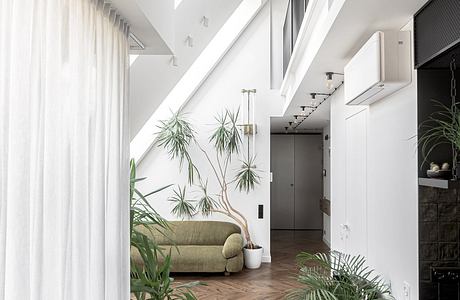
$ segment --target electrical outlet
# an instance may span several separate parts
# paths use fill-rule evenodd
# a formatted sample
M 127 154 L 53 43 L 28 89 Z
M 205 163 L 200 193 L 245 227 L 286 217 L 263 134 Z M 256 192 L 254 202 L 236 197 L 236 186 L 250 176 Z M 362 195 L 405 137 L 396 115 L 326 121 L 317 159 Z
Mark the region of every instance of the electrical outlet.
M 409 284 L 410 283 L 408 283 L 404 281 L 403 284 L 403 300 L 411 300 L 411 288 Z

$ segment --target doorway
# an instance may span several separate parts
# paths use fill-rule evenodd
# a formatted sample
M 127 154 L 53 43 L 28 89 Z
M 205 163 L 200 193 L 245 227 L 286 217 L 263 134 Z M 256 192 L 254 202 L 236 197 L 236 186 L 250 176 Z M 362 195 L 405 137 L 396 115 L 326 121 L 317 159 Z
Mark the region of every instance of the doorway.
M 321 200 L 323 196 L 323 185 L 322 181 L 323 173 L 323 159 L 322 134 L 271 134 L 271 171 L 272 175 L 271 190 L 271 230 L 313 230 L 322 231 L 323 227 L 323 214 L 320 207 Z

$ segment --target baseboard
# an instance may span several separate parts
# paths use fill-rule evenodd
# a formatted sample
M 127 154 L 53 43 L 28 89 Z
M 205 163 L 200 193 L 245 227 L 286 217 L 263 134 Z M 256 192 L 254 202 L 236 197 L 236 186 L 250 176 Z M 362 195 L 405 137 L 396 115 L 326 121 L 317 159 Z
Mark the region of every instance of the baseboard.
M 329 241 L 325 238 L 323 236 L 323 242 L 330 248 L 331 248 L 330 241 Z
M 271 263 L 271 256 L 269 255 L 267 256 L 262 256 L 262 262 L 265 263 Z

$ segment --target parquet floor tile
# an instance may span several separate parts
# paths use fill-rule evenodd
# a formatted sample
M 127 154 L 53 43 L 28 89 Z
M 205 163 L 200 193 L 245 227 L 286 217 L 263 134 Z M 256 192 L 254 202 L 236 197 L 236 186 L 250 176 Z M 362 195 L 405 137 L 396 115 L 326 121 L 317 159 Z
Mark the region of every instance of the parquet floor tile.
M 315 253 L 327 251 L 328 247 L 322 242 L 321 231 L 272 231 L 271 240 L 271 253 L 272 263 L 263 263 L 260 269 L 254 270 L 245 269 L 241 272 L 232 274 L 229 277 L 222 274 L 173 274 L 177 283 L 200 280 L 208 285 L 206 286 L 200 286 L 192 289 L 199 300 L 274 300 L 283 299 L 289 291 L 299 286 L 296 281 L 295 276 L 297 269 L 295 258 L 299 252 L 304 251 Z

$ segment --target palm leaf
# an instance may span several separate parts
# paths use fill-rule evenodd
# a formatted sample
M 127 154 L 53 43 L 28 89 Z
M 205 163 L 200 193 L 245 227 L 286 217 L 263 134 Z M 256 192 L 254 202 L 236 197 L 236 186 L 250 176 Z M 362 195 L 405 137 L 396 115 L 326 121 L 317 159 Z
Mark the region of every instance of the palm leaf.
M 198 203 L 197 209 L 205 216 L 209 216 L 212 212 L 214 209 L 219 207 L 219 203 L 212 197 L 209 195 L 207 187 L 208 183 L 207 181 L 204 183 L 200 183 L 200 187 L 202 194 Z
M 241 169 L 237 173 L 235 179 L 237 188 L 241 191 L 245 191 L 248 193 L 255 188 L 255 185 L 260 183 L 260 177 L 257 173 L 256 167 L 254 163 L 254 158 L 250 159 L 242 162 Z
M 379 276 L 375 275 L 373 270 L 366 266 L 366 262 L 364 256 L 353 256 L 333 251 L 329 253 L 324 253 L 312 254 L 303 252 L 299 254 L 297 258 L 300 266 L 298 277 L 298 281 L 304 285 L 304 288 L 294 290 L 287 295 L 287 299 L 294 300 L 300 299 L 323 300 L 360 300 L 364 299 L 373 300 L 380 299 L 385 296 L 389 299 L 394 299 L 391 295 L 389 288 Z
M 187 163 L 188 179 L 190 184 L 194 183 L 195 173 L 199 174 L 197 169 L 193 162 L 189 153 L 189 148 L 195 140 L 195 131 L 190 123 L 185 118 L 181 108 L 177 113 L 173 113 L 170 119 L 160 121 L 160 125 L 158 127 L 159 131 L 155 142 L 155 146 L 164 148 L 167 152 L 171 160 L 179 158 L 181 169 L 185 161 Z
M 196 210 L 192 203 L 195 201 L 193 200 L 187 199 L 186 194 L 186 186 L 182 187 L 181 189 L 179 185 L 174 191 L 174 195 L 169 198 L 168 201 L 172 202 L 174 205 L 173 210 L 172 208 L 172 213 L 178 217 L 184 218 L 185 217 L 191 218 L 195 213 Z
M 240 111 L 234 112 L 227 110 L 225 112 L 216 116 L 217 126 L 209 139 L 210 143 L 213 143 L 217 153 L 221 155 L 225 154 L 229 157 L 238 152 L 242 141 L 238 127 L 237 122 Z

